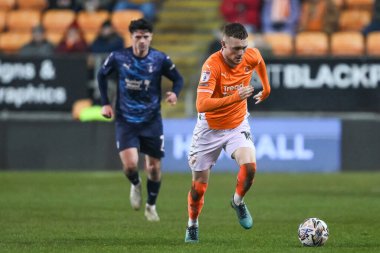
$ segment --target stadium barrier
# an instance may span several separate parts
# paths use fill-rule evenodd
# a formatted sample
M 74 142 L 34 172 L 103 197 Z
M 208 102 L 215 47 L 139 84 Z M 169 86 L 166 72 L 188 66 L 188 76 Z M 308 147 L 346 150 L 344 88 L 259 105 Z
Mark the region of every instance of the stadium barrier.
M 380 157 L 377 153 L 380 149 L 380 120 L 343 120 L 336 118 L 258 118 L 251 119 L 251 123 L 259 167 L 261 172 L 334 172 L 348 170 L 380 170 Z M 22 120 L 0 120 L 0 169 L 5 170 L 116 170 L 121 168 L 115 145 L 114 128 L 113 123 L 95 122 L 82 123 L 73 121 L 47 120 L 34 121 Z M 165 145 L 166 155 L 163 161 L 163 167 L 165 172 L 189 172 L 187 161 L 187 153 L 190 146 L 192 132 L 196 119 L 170 119 L 164 121 L 165 129 Z M 222 154 L 213 171 L 227 171 L 236 169 L 234 162 Z

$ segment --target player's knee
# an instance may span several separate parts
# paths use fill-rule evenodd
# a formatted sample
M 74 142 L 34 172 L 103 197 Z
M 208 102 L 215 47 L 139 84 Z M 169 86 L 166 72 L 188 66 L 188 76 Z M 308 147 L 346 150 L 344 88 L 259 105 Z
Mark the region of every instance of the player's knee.
M 126 175 L 126 176 L 130 176 L 138 171 L 137 166 L 133 167 L 125 167 L 124 165 L 124 171 Z
M 191 197 L 194 201 L 198 201 L 198 200 L 202 199 L 206 191 L 207 187 L 207 183 L 203 183 L 195 181 L 193 181 L 193 182 L 190 193 Z
M 159 181 L 161 177 L 161 172 L 159 167 L 157 168 L 150 168 L 148 171 L 148 175 L 150 180 L 157 181 Z

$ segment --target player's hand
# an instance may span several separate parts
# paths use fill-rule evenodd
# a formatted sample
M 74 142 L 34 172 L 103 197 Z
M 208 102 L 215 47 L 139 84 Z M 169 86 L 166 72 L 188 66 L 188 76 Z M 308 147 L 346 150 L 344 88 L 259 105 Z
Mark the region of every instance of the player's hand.
M 170 91 L 168 92 L 166 92 L 166 99 L 165 101 L 169 103 L 169 104 L 173 106 L 174 105 L 175 105 L 177 101 L 177 97 L 175 93 Z
M 101 112 L 102 116 L 108 119 L 112 118 L 114 117 L 114 113 L 112 108 L 111 105 L 104 105 L 101 110 Z
M 256 100 L 255 104 L 257 104 L 261 102 L 266 99 L 269 95 L 269 93 L 261 91 L 260 92 L 256 94 L 253 98 Z
M 253 95 L 254 89 L 252 86 L 245 86 L 247 87 L 243 87 L 239 89 L 238 90 L 239 95 L 242 100 L 247 98 Z

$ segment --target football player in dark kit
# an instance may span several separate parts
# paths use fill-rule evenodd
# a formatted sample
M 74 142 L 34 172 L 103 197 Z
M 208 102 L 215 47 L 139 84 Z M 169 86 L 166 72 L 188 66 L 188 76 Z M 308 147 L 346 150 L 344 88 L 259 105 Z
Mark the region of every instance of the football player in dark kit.
M 153 33 L 153 25 L 144 19 L 133 20 L 129 27 L 132 40 L 132 46 L 119 51 L 112 52 L 104 62 L 97 75 L 101 97 L 102 109 L 102 115 L 107 118 L 115 117 L 116 143 L 126 176 L 131 183 L 130 200 L 132 208 L 136 210 L 140 209 L 142 203 L 141 190 L 141 179 L 138 172 L 139 151 L 145 154 L 145 169 L 147 173 L 147 189 L 148 195 L 144 213 L 148 221 L 160 221 L 156 209 L 156 201 L 161 182 L 161 159 L 164 155 L 164 144 L 163 127 L 161 113 L 161 79 L 163 75 L 173 82 L 172 91 L 166 92 L 166 102 L 175 105 L 179 94 L 183 86 L 183 79 L 169 57 L 164 53 L 150 47 Z M 118 75 L 117 95 L 115 109 L 115 114 L 108 98 L 107 91 L 107 78 L 115 70 Z

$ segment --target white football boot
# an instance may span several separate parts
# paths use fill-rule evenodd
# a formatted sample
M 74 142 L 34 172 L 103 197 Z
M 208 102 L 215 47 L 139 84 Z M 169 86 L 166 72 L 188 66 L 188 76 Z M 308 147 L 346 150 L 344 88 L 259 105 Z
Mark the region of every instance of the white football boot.
M 144 214 L 148 221 L 156 222 L 161 220 L 160 219 L 158 215 L 156 210 L 156 206 L 154 205 L 152 205 L 146 204 L 145 210 Z
M 141 185 L 141 180 L 140 183 L 135 186 L 136 185 L 131 184 L 130 193 L 130 201 L 131 205 L 134 210 L 138 210 L 141 208 L 142 202 L 141 191 L 142 186 Z

